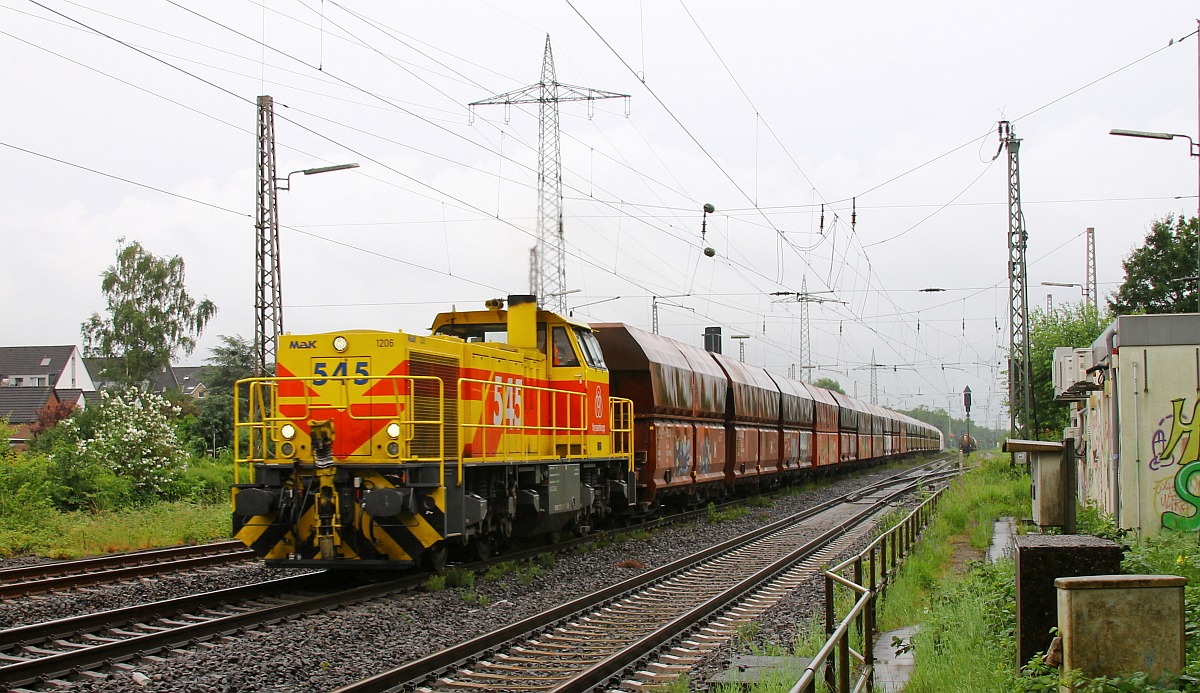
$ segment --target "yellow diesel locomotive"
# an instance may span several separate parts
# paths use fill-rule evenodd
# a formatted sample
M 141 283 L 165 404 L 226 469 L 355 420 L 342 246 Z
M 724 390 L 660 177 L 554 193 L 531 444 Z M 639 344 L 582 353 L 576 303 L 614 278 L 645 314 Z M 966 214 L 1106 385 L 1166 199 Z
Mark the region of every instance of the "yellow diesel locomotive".
M 609 396 L 609 374 L 592 328 L 537 308 L 535 297 L 523 295 L 488 302 L 485 310 L 442 313 L 435 318 L 430 337 L 379 331 L 352 331 L 279 337 L 275 377 L 240 380 L 235 411 L 237 477 L 233 492 L 233 533 L 270 564 L 320 566 L 443 567 L 451 554 L 480 559 L 513 536 L 555 535 L 564 530 L 585 530 L 609 514 L 627 510 L 635 495 L 631 401 Z

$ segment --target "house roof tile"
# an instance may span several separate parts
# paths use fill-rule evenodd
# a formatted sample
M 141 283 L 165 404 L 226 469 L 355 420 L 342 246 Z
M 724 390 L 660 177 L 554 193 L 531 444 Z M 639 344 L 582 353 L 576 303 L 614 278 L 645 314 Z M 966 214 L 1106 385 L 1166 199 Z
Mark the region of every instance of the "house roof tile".
M 37 414 L 49 404 L 59 401 L 52 387 L 0 387 L 0 418 L 7 418 L 11 424 L 30 423 L 37 420 Z
M 0 346 L 0 376 L 19 376 L 48 374 L 53 382 L 61 376 L 75 347 L 74 345 L 56 345 L 52 346 Z

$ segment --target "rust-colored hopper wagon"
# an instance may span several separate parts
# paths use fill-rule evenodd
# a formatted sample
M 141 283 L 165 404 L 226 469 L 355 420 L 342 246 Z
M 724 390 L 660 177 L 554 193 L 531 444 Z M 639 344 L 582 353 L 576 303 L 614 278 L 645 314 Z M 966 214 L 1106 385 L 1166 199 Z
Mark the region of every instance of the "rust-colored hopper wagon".
M 591 325 L 605 355 L 613 392 L 633 401 L 635 466 L 637 473 L 637 497 L 639 505 L 646 510 L 664 504 L 684 505 L 722 497 L 725 493 L 726 443 L 725 413 L 727 380 L 721 369 L 704 350 L 624 324 L 609 323 Z

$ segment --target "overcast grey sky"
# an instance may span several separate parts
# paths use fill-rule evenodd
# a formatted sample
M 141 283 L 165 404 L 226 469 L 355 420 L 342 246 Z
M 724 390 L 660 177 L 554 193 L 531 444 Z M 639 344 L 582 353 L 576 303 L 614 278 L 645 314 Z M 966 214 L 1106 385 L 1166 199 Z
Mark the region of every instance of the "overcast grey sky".
M 651 296 L 672 296 L 659 308 L 662 332 L 695 344 L 708 324 L 746 335 L 746 360 L 783 374 L 798 358 L 799 304 L 778 302 L 771 292 L 809 290 L 838 301 L 810 307 L 814 372 L 867 399 L 874 353 L 881 404 L 961 409 L 961 388 L 973 388 L 976 420 L 1004 424 L 1002 371 L 1007 342 L 1007 159 L 998 153 L 997 120 L 1009 119 L 1021 140 L 1021 183 L 1029 240 L 1030 305 L 1079 300 L 1078 288 L 1047 289 L 1040 281 L 1084 282 L 1085 227 L 1095 227 L 1101 292 L 1114 291 L 1124 277 L 1120 264 L 1157 216 L 1196 213 L 1197 168 L 1184 143 L 1110 137 L 1111 127 L 1198 134 L 1195 3 L 1062 2 L 736 3 L 694 0 L 359 2 L 332 0 L 79 2 L 0 0 L 0 64 L 5 96 L 0 116 L 0 290 L 5 299 L 0 344 L 79 343 L 79 324 L 103 305 L 98 276 L 113 261 L 118 237 L 135 238 L 156 254 L 185 258 L 189 290 L 221 308 L 188 363 L 202 363 L 219 334 L 253 334 L 256 95 L 274 96 L 279 171 L 354 161 L 359 170 L 294 179 L 280 200 L 285 328 L 294 333 L 376 327 L 425 333 L 434 313 L 528 290 L 528 256 L 536 214 L 537 109 L 480 108 L 471 123 L 466 103 L 539 81 L 545 35 L 551 35 L 559 82 L 631 94 L 628 116 L 622 101 L 563 105 L 561 119 L 570 304 L 583 319 L 651 326 Z M 718 208 L 707 226 L 713 259 L 700 252 L 700 208 L 707 202 Z

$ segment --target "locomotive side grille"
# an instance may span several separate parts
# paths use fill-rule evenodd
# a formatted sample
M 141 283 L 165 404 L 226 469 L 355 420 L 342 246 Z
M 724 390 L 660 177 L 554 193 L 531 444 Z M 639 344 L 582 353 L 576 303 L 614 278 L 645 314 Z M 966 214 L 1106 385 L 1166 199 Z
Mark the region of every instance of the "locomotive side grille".
M 456 459 L 458 447 L 458 388 L 459 362 L 456 358 L 435 354 L 414 351 L 410 353 L 410 374 L 414 376 L 434 376 L 442 381 L 443 409 L 442 416 L 445 431 L 443 456 L 447 459 Z M 439 390 L 435 381 L 427 380 L 416 380 L 413 387 L 414 417 L 421 420 L 435 420 L 437 416 Z M 422 457 L 437 457 L 439 439 L 437 427 L 432 425 L 419 425 L 415 427 L 411 448 L 411 454 Z

